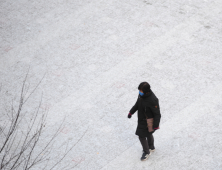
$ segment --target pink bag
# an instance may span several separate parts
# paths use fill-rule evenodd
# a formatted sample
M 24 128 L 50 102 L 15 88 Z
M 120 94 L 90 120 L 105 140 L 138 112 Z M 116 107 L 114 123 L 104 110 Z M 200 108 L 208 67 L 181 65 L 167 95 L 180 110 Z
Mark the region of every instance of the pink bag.
M 153 127 L 153 123 L 154 119 L 152 118 L 147 118 L 146 114 L 144 112 L 145 118 L 146 116 L 148 130 L 149 132 L 153 132 L 154 131 Z
M 149 132 L 153 132 L 154 131 L 153 126 L 153 118 L 149 118 L 149 120 L 147 117 L 146 121 L 147 119 L 147 124 L 148 130 Z
M 153 126 L 153 118 L 150 118 L 146 117 L 146 116 L 145 112 L 144 115 L 145 115 L 148 129 L 148 132 L 153 132 L 154 131 Z M 146 109 L 145 107 L 145 111 L 146 113 Z

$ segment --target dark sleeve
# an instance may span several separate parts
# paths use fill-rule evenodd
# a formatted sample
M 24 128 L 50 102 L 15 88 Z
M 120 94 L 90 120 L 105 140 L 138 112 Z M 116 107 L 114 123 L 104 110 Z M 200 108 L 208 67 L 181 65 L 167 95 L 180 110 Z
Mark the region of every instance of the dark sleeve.
M 156 102 L 155 103 L 155 104 L 151 106 L 150 107 L 152 113 L 154 117 L 154 121 L 153 128 L 158 128 L 159 126 L 161 116 L 160 111 L 159 105 L 158 101 Z
M 131 109 L 129 113 L 134 114 L 138 109 L 138 98 L 135 104 Z

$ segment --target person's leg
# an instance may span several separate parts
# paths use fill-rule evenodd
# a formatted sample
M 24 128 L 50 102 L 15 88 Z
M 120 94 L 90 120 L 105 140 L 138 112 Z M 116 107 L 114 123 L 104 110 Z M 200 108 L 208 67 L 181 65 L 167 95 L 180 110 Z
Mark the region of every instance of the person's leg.
M 143 148 L 143 151 L 147 153 L 148 154 L 150 154 L 149 147 L 146 137 L 139 137 L 139 139 Z
M 147 140 L 149 148 L 150 149 L 155 149 L 154 144 L 154 139 L 153 134 L 149 134 L 148 138 L 147 136 Z

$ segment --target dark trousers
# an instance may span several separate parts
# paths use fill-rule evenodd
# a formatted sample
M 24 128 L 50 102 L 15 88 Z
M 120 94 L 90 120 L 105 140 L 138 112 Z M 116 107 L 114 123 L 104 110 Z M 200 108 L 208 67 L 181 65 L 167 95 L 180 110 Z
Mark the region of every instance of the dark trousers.
M 143 148 L 143 151 L 147 153 L 148 155 L 150 153 L 149 149 L 155 149 L 154 144 L 154 139 L 152 134 L 151 134 L 147 137 L 139 137 L 139 139 Z

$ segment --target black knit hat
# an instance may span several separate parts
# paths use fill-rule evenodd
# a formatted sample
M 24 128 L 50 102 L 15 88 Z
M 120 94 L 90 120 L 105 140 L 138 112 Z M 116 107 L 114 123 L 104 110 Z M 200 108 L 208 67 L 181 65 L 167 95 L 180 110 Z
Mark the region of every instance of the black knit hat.
M 151 88 L 148 82 L 144 82 L 140 83 L 140 85 L 138 86 L 138 90 L 142 90 L 144 94 L 145 94 L 151 91 L 150 88 Z

